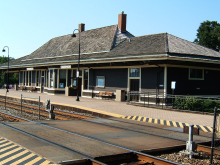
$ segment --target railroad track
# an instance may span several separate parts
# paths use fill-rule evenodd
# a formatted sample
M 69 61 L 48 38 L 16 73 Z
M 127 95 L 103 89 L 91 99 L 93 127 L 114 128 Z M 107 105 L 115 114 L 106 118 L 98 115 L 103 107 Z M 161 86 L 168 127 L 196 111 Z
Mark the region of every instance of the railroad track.
M 39 107 L 31 105 L 26 104 L 22 104 L 22 112 L 21 109 L 21 104 L 16 102 L 10 101 L 6 101 L 7 107 L 21 112 L 21 113 L 24 112 L 29 114 L 33 114 L 38 115 L 39 113 Z M 70 113 L 57 110 L 52 111 L 56 114 L 56 119 L 59 120 L 64 120 L 81 119 L 91 119 L 95 117 L 93 117 L 82 115 Z M 49 113 L 45 110 L 46 109 L 41 107 L 40 110 L 40 116 L 47 117 L 49 116 Z M 5 106 L 5 102 L 4 100 L 0 100 L 0 105 Z
M 179 164 L 170 161 L 164 160 L 160 158 L 155 157 L 151 155 L 145 154 L 141 152 L 137 151 L 117 145 L 109 143 L 99 139 L 93 137 L 87 136 L 73 132 L 70 132 L 65 130 L 50 126 L 42 124 L 38 122 L 34 122 L 29 120 L 18 117 L 18 118 L 14 120 L 22 120 L 28 122 L 30 122 L 43 127 L 47 127 L 50 129 L 52 129 L 73 135 L 79 136 L 79 137 L 98 142 L 123 149 L 127 151 L 127 153 L 126 154 L 97 157 L 94 157 L 82 152 L 81 152 L 69 147 L 52 141 L 38 136 L 21 129 L 17 128 L 12 125 L 5 123 L 1 124 L 21 133 L 41 140 L 59 147 L 59 148 L 63 148 L 74 154 L 75 154 L 84 158 L 83 160 L 77 161 L 71 163 L 77 164 L 95 164 L 99 165 L 106 164 L 111 164 L 112 162 L 110 163 L 106 160 L 110 160 L 115 159 L 110 157 L 117 157 L 120 159 L 119 157 L 125 157 L 129 159 L 131 161 L 136 161 L 135 165 L 136 164 L 147 164 L 151 165 L 150 164 L 154 165 L 161 164 L 167 165 L 168 164 Z M 210 156 L 211 152 L 211 148 L 206 146 L 200 145 L 198 145 L 197 151 L 201 153 L 202 156 Z M 62 164 L 67 164 L 71 162 L 60 162 Z M 117 161 L 112 164 L 121 163 L 123 162 Z M 16 118 L 16 116 L 12 116 L 8 118 Z M 216 152 L 214 153 L 220 154 L 220 151 Z M 6 115 L 11 116 L 5 113 L 2 113 Z
M 33 132 L 27 130 L 27 128 L 22 129 L 17 127 L 19 127 L 20 126 L 11 125 L 7 123 L 3 123 L 0 125 L 2 125 L 9 128 L 31 137 L 48 143 L 64 149 L 75 154 L 84 158 L 82 162 L 82 160 L 78 160 L 73 162 L 59 162 L 57 163 L 63 164 L 67 164 L 71 163 L 76 164 L 89 164 L 100 165 L 109 164 L 124 163 L 119 161 L 134 161 L 136 162 L 132 164 L 137 164 L 162 165 L 177 165 L 178 163 L 173 162 L 163 159 L 150 155 L 146 154 L 127 148 L 107 142 L 91 137 L 68 131 L 54 127 L 37 122 L 31 121 L 24 119 L 25 120 L 31 123 L 40 126 L 43 130 L 45 126 L 47 130 L 48 129 L 52 129 L 57 130 L 54 132 L 61 132 L 61 134 L 68 134 L 72 136 L 76 136 L 82 138 L 86 140 L 93 141 L 97 143 L 101 143 L 101 145 L 107 145 L 116 148 L 120 149 L 125 150 L 125 154 L 105 156 L 98 157 L 94 157 L 85 153 L 78 151 L 73 148 L 71 148 L 62 144 L 57 143 L 49 139 L 42 137 L 41 137 Z M 123 160 L 120 160 L 119 157 L 123 157 Z
M 127 157 L 131 158 L 139 162 L 139 164 L 149 164 L 164 164 L 163 159 L 161 162 L 161 158 L 159 161 L 154 158 L 150 157 L 144 157 L 142 152 L 135 151 L 128 149 Z M 57 110 L 54 110 L 55 114 L 56 112 L 56 117 L 60 116 L 62 119 L 59 120 L 68 120 L 72 119 L 72 117 L 80 119 L 84 119 L 84 116 L 74 114 Z M 97 157 L 90 157 L 88 154 L 88 158 L 84 156 L 85 160 L 79 162 L 82 162 L 82 164 L 86 163 L 97 164 L 104 164 L 101 162 L 108 163 L 105 159 L 107 159 L 105 156 L 96 158 Z M 38 108 L 40 107 L 24 104 L 23 105 L 22 111 L 27 113 L 34 114 L 32 113 L 38 114 Z M 211 151 L 210 147 L 209 147 L 198 145 L 198 147 L 197 151 L 198 151 L 203 155 L 210 155 Z M 144 133 L 146 134 L 146 132 L 141 131 L 137 130 L 133 130 L 132 128 L 127 128 L 119 126 L 113 126 L 108 123 L 107 125 L 106 123 L 103 125 L 107 126 L 126 130 L 140 133 Z M 20 104 L 15 102 L 9 101 L 7 101 L 7 107 L 9 107 L 15 109 L 20 110 Z M 5 117 L 12 120 L 10 121 L 29 121 L 27 120 L 23 120 L 22 118 L 18 119 L 7 114 L 2 114 L 8 117 Z M 44 115 L 46 117 L 48 117 L 48 112 L 46 112 L 44 108 L 40 108 L 40 113 Z M 119 119 L 112 118 L 114 119 L 106 119 L 109 120 L 121 122 Z M 101 123 L 97 123 L 92 120 L 88 120 L 85 122 L 90 122 L 92 123 L 99 124 Z M 4 106 L 5 102 L 1 100 L 0 99 L 0 103 Z M 124 149 L 124 147 L 115 145 L 113 144 L 115 146 L 120 147 Z M 73 150 L 70 152 L 74 152 L 78 152 Z M 168 164 L 171 163 L 171 164 L 174 162 L 168 162 Z M 172 138 L 175 140 L 179 140 L 181 139 L 176 139 Z M 92 137 L 88 137 L 93 139 L 95 138 Z M 147 153 L 151 153 L 152 151 L 150 152 L 144 152 Z M 100 141 L 100 139 L 96 139 L 96 140 Z M 128 122 L 123 121 L 127 124 Z M 91 118 L 93 117 L 89 117 L 87 118 Z M 156 129 L 160 129 L 162 128 L 158 128 Z M 116 155 L 112 155 L 113 157 Z M 65 164 L 64 162 L 61 163 Z M 147 133 L 147 134 L 151 134 L 149 133 Z M 79 134 L 78 134 L 78 135 L 82 136 Z M 140 124 L 135 124 L 138 125 Z M 84 154 L 83 152 L 82 155 Z
M 12 122 L 25 122 L 28 120 L 18 117 L 19 116 L 10 115 L 6 113 L 2 112 L 0 112 L 0 116 L 5 119 Z

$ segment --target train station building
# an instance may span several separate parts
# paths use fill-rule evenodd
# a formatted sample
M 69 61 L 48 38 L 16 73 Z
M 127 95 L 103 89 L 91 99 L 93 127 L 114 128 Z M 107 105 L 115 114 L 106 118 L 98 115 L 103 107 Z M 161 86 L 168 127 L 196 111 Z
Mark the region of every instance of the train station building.
M 10 61 L 9 72 L 19 72 L 19 79 L 18 90 L 22 90 L 52 94 L 64 94 L 68 96 L 74 96 L 78 95 L 84 97 L 95 97 L 99 98 L 101 92 L 106 92 L 112 99 L 116 99 L 117 91 L 125 91 L 125 93 L 130 91 L 149 92 L 161 92 L 167 94 L 172 94 L 171 82 L 175 82 L 175 94 L 182 95 L 190 95 L 215 96 L 220 95 L 220 52 L 204 47 L 180 38 L 168 33 L 163 33 L 147 35 L 136 37 L 129 32 L 126 28 L 126 23 L 127 15 L 122 12 L 118 16 L 118 24 L 85 31 L 85 24 L 79 24 L 78 32 L 75 37 L 71 34 L 66 35 L 53 38 L 29 55 Z M 1 64 L 0 69 L 7 71 L 7 64 Z M 79 64 L 79 72 L 77 71 Z M 79 81 L 77 85 L 77 77 Z

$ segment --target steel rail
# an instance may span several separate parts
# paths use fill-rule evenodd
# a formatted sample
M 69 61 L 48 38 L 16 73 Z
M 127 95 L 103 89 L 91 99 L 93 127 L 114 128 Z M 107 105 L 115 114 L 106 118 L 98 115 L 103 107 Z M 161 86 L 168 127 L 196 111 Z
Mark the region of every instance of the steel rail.
M 98 164 L 102 163 L 94 159 L 95 158 L 91 156 L 81 152 L 67 147 L 51 141 L 40 137 L 14 127 L 4 123 L 1 125 L 4 125 L 12 129 L 39 140 L 49 143 L 58 147 L 65 150 L 70 151 L 76 154 L 77 151 L 78 156 L 86 156 L 87 159 L 89 159 L 97 164 L 98 162 Z M 211 151 L 211 148 L 203 145 L 199 145 L 198 143 L 197 151 L 202 153 L 203 154 L 210 155 Z M 132 150 L 128 149 L 133 152 L 131 153 L 137 154 L 138 158 L 144 158 L 142 157 L 147 155 L 143 153 L 142 152 L 138 153 L 139 151 Z M 16 118 L 30 122 L 32 122 L 36 124 L 41 124 L 39 125 L 47 126 L 41 123 L 30 121 L 30 120 L 19 117 L 18 116 L 10 115 Z M 49 126 L 51 128 L 59 130 L 64 132 L 69 133 L 76 135 L 76 133 L 74 133 L 67 131 L 54 127 Z M 122 149 L 126 149 L 127 151 L 127 148 L 120 146 L 116 145 L 106 142 L 104 142 L 104 143 L 112 146 L 119 147 Z M 100 141 L 103 143 L 103 141 L 99 139 L 87 136 L 90 140 L 94 140 L 100 142 Z M 155 160 L 155 157 L 153 156 L 148 160 Z M 9 115 L 5 113 L 3 111 L 2 114 Z M 170 163 L 176 163 L 174 162 L 167 162 Z M 218 151 L 218 154 L 220 154 L 220 151 Z M 78 134 L 78 135 L 83 136 L 85 135 L 82 135 Z M 97 124 L 101 124 L 99 123 L 94 123 Z M 158 160 L 161 161 L 161 158 Z M 157 157 L 156 157 L 157 159 L 159 158 Z M 127 128 L 126 130 L 128 130 Z M 157 162 L 156 160 L 155 162 Z
M 23 121 L 28 121 L 28 120 L 14 115 L 5 113 L 4 112 L 0 112 L 0 114 L 1 114 L 12 117 L 13 118 L 18 119 L 20 122 L 20 120 Z
M 128 152 L 133 152 L 133 153 L 148 157 L 154 159 L 161 161 L 165 163 L 179 165 L 181 164 L 174 162 L 160 158 L 147 154 L 131 149 L 121 146 L 109 143 L 99 139 L 93 137 L 87 136 L 72 132 L 68 131 L 58 128 L 43 124 L 38 122 L 32 121 L 30 121 L 30 122 L 40 125 L 53 129 L 64 132 L 70 134 L 83 138 L 91 140 L 105 144 L 111 146 L 125 150 L 130 151 Z
M 65 112 L 57 110 L 54 110 L 54 112 L 56 115 L 60 115 L 59 118 L 60 116 L 62 120 L 63 117 L 63 120 L 67 120 L 73 118 L 86 119 L 90 119 L 94 118 L 94 117 L 83 115 L 76 114 L 72 113 Z M 28 104 L 24 104 L 26 105 L 23 105 L 23 107 L 33 109 L 32 110 L 26 109 L 23 108 L 23 111 L 27 111 L 27 113 L 30 112 L 31 114 L 34 110 L 35 111 L 38 113 L 37 109 L 35 109 L 39 107 Z M 13 104 L 8 107 L 15 108 L 15 110 L 17 106 L 19 108 L 18 111 L 20 108 L 20 103 L 15 102 L 11 101 L 7 101 L 7 103 Z M 48 116 L 48 112 L 44 109 L 46 108 L 40 108 L 41 114 L 42 116 L 46 117 Z M 68 118 L 66 117 L 64 116 L 68 116 Z M 2 102 L 1 99 L 0 102 Z
M 109 143 L 99 139 L 89 136 L 82 135 L 77 133 L 71 132 L 65 130 L 50 126 L 46 125 L 43 124 L 38 122 L 32 121 L 30 121 L 30 122 L 40 125 L 48 127 L 56 130 L 63 131 L 63 132 L 71 134 L 77 136 L 91 140 L 103 143 L 107 145 L 108 145 L 118 148 L 126 150 L 130 152 L 131 152 L 144 156 L 148 157 L 152 159 L 156 159 L 161 161 L 164 162 L 175 164 L 179 164 L 178 163 L 172 162 L 171 161 L 160 158 L 150 155 L 134 150 L 121 146 Z
M 151 159 L 154 159 L 158 161 L 162 161 L 163 163 L 179 165 L 179 163 L 174 162 L 160 158 L 147 154 L 134 150 L 121 146 L 109 143 L 99 139 L 93 137 L 87 136 L 72 132 L 68 131 L 58 128 L 47 125 L 37 122 L 26 119 L 25 119 L 26 121 L 37 124 L 43 126 L 60 131 L 77 136 L 83 138 L 91 140 L 102 143 L 108 145 L 125 150 L 132 152 L 139 155 L 147 157 Z M 31 136 L 35 138 L 39 138 L 39 139 L 47 141 L 57 145 L 74 151 L 75 152 L 82 153 L 78 151 L 77 150 L 71 149 L 62 145 L 60 145 L 51 141 L 45 139 L 40 137 L 27 132 L 19 129 L 15 127 L 13 127 L 7 124 L 3 123 L 1 124 L 9 127 L 14 128 L 14 130 L 21 132 L 24 132 L 24 134 Z M 84 154 L 84 153 L 82 154 L 86 155 L 88 154 Z M 88 157 L 90 157 L 89 154 Z
M 179 141 L 186 142 L 186 141 L 178 139 L 173 138 L 160 135 L 156 135 L 151 133 L 143 132 L 144 131 L 133 130 L 128 128 L 117 126 L 107 124 L 103 123 L 98 123 L 94 121 L 88 120 L 84 120 L 84 122 L 87 122 L 97 124 L 101 124 L 101 125 L 110 127 L 124 130 L 133 132 L 140 133 L 148 135 L 156 136 L 169 139 L 175 140 Z M 119 121 L 117 120 L 111 120 L 114 121 Z M 161 128 L 156 128 L 156 129 L 160 129 Z M 171 130 L 166 130 L 169 131 L 173 131 Z M 108 119 L 106 120 L 110 120 L 112 119 Z M 131 124 L 133 123 L 128 123 Z M 149 126 L 144 126 L 147 127 Z M 153 128 L 155 129 L 155 127 Z
M 76 150 L 65 146 L 51 141 L 38 136 L 32 134 L 22 130 L 13 126 L 9 125 L 5 123 L 0 123 L 1 125 L 5 125 L 4 126 L 14 130 L 28 136 L 36 139 L 47 143 L 54 146 L 62 149 L 75 154 L 75 155 L 86 158 L 87 159 L 91 160 L 91 161 L 101 165 L 105 165 L 107 164 L 98 161 L 93 158 L 95 157 L 92 157 L 92 156 L 82 152 Z M 29 122 L 31 122 L 30 120 Z

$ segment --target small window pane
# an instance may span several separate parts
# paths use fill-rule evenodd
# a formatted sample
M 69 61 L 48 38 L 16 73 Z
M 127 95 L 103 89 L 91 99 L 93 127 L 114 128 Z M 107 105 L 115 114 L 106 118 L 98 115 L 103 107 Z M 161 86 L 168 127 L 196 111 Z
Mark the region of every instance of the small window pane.
M 140 69 L 138 68 L 134 68 L 130 69 L 130 77 L 140 77 Z
M 53 70 L 50 70 L 50 77 L 52 80 L 53 76 Z
M 65 88 L 66 86 L 66 70 L 59 70 L 59 88 Z
M 105 77 L 101 76 L 99 77 L 97 77 L 96 86 L 100 87 L 104 87 L 105 85 Z
M 59 77 L 60 75 L 60 79 L 66 79 L 66 70 L 59 70 L 59 75 L 60 73 Z

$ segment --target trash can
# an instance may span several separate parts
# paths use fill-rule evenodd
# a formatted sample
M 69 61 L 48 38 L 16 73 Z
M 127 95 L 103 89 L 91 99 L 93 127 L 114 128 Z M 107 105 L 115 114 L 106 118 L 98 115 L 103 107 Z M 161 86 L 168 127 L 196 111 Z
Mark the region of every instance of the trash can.
M 119 102 L 124 101 L 125 101 L 125 90 L 116 90 L 116 101 L 121 101 Z

